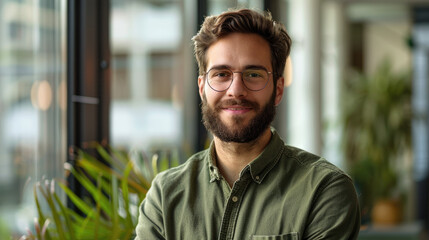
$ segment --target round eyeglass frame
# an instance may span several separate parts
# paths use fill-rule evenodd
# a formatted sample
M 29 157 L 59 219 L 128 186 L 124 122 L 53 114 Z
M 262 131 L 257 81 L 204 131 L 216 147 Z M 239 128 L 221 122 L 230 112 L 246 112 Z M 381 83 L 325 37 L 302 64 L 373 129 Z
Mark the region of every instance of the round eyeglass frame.
M 223 92 L 228 90 L 231 86 L 234 80 L 234 73 L 240 73 L 241 75 L 241 80 L 246 89 L 250 90 L 251 91 L 260 91 L 264 89 L 267 86 L 270 79 L 269 80 L 269 75 L 274 73 L 268 71 L 264 68 L 262 68 L 267 74 L 268 77 L 267 80 L 262 88 L 255 90 L 249 88 L 243 78 L 243 72 L 245 71 L 233 71 L 229 69 L 224 69 L 229 71 L 232 73 L 231 78 L 232 78 L 230 83 L 228 87 L 226 89 L 222 90 L 218 90 L 212 87 L 210 83 L 210 81 L 208 81 L 208 73 L 215 68 L 211 68 L 205 73 L 204 73 L 206 81 L 211 89 L 217 92 Z

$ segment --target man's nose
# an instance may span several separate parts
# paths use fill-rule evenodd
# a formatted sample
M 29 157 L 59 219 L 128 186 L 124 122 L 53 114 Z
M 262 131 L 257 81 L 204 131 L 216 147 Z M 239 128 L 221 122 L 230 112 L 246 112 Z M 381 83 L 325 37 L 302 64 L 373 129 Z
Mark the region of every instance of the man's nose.
M 247 95 L 247 89 L 242 79 L 242 73 L 240 72 L 233 72 L 233 79 L 231 84 L 227 91 L 227 94 L 230 96 L 238 98 L 239 97 L 243 97 Z

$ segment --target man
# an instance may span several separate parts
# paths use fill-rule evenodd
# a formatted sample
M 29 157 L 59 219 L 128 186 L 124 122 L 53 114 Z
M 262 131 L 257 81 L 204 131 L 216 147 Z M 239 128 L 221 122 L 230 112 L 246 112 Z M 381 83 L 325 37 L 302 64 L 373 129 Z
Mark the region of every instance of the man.
M 273 21 L 269 15 L 265 16 L 251 10 L 231 10 L 220 15 L 206 18 L 199 33 L 193 38 L 200 75 L 198 79 L 199 92 L 202 99 L 203 122 L 214 138 L 209 148 L 196 154 L 182 165 L 159 174 L 155 179 L 151 188 L 140 207 L 139 223 L 136 229 L 137 239 L 296 239 L 356 239 L 359 231 L 360 221 L 358 202 L 351 179 L 340 170 L 322 158 L 285 144 L 270 124 L 274 117 L 276 107 L 282 99 L 284 86 L 283 70 L 290 51 L 291 41 L 283 26 Z

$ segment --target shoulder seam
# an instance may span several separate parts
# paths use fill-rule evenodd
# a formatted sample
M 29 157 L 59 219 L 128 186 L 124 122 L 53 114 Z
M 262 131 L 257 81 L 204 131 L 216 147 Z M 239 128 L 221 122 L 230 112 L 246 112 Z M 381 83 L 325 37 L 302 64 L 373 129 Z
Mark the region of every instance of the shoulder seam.
M 331 173 L 323 184 L 318 188 L 314 198 L 313 201 L 314 202 L 329 184 L 333 182 L 337 179 L 343 178 L 347 179 L 347 181 L 351 182 L 352 185 L 353 183 L 353 182 L 351 178 L 347 175 L 344 173 L 336 171 L 332 171 Z

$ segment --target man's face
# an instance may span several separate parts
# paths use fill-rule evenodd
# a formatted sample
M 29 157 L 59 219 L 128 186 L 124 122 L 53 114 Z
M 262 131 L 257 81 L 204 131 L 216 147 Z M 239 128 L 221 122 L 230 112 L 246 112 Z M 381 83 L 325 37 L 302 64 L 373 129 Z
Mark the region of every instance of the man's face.
M 207 83 L 204 76 L 200 76 L 198 80 L 199 90 L 203 103 L 202 108 L 204 125 L 210 131 L 219 139 L 226 142 L 249 142 L 260 136 L 269 126 L 275 115 L 275 106 L 279 104 L 283 94 L 283 86 L 284 82 L 283 78 L 279 78 L 275 87 L 273 83 L 273 75 L 270 73 L 268 82 L 265 88 L 259 91 L 252 91 L 246 88 L 243 83 L 241 73 L 234 73 L 233 81 L 228 90 L 221 92 L 214 91 Z M 268 42 L 258 35 L 254 34 L 236 33 L 232 33 L 220 39 L 209 47 L 207 51 L 207 70 L 217 67 L 222 66 L 226 67 L 234 72 L 240 72 L 251 67 L 261 67 L 272 73 L 270 48 Z

